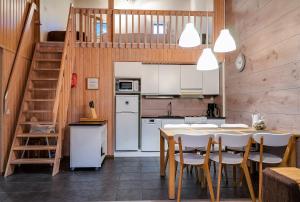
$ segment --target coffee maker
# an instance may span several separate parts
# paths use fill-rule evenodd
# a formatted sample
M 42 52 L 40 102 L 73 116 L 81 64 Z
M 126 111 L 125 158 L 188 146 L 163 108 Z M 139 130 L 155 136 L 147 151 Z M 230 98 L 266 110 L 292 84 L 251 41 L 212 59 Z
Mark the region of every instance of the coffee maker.
M 220 116 L 220 111 L 217 105 L 218 104 L 212 103 L 208 103 L 207 117 L 210 118 L 215 118 Z

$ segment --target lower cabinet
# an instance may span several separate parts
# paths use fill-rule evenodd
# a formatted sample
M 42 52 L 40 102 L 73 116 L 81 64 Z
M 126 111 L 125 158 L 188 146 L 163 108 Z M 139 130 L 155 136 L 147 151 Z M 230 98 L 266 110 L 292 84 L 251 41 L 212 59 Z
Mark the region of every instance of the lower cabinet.
M 101 167 L 101 165 L 107 153 L 107 124 L 99 125 L 75 124 L 70 124 L 70 167 L 73 171 L 76 168 L 89 167 L 93 167 L 97 168 Z

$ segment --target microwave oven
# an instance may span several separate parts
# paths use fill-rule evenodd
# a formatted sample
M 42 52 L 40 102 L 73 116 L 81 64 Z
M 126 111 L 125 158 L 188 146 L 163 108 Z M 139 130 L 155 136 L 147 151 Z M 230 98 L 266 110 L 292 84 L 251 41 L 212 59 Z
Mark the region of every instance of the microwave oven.
M 126 80 L 121 79 L 116 81 L 116 91 L 119 92 L 139 92 L 139 80 L 128 80 L 130 79 Z

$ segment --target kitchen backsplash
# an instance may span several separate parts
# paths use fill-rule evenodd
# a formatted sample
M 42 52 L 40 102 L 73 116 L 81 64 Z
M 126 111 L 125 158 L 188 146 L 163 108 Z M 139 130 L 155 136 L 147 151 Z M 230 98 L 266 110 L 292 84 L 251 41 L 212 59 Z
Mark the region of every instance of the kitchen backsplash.
M 183 98 L 165 99 L 152 99 L 146 98 L 148 99 L 142 98 L 141 101 L 141 115 L 144 116 L 161 116 L 168 115 L 169 104 L 171 101 L 172 105 L 172 116 L 198 116 L 202 115 L 206 116 L 207 106 L 208 103 L 213 103 L 214 101 L 209 97 L 202 99 Z

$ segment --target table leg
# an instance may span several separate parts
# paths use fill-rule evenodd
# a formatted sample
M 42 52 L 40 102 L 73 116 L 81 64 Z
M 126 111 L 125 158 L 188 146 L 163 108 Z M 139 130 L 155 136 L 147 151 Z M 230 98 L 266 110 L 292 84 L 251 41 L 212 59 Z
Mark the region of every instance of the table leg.
M 165 176 L 165 147 L 164 138 L 161 134 L 160 137 L 160 174 L 161 176 Z M 162 133 L 161 131 L 160 133 Z
M 175 146 L 174 141 L 175 140 L 171 139 L 169 141 L 169 173 L 169 199 L 175 199 L 175 155 L 174 157 L 175 151 Z

